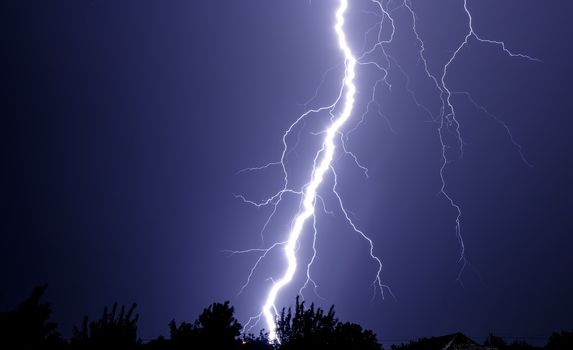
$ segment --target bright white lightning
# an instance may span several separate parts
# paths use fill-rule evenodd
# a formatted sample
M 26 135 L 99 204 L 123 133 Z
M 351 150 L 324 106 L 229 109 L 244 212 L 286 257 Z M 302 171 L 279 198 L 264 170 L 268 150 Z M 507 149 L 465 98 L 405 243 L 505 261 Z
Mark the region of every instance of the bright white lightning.
M 303 194 L 302 210 L 296 217 L 284 249 L 284 253 L 288 263 L 286 271 L 280 279 L 276 280 L 269 292 L 262 310 L 269 332 L 269 338 L 272 342 L 277 339 L 275 319 L 276 313 L 275 302 L 278 294 L 284 286 L 291 282 L 296 271 L 297 267 L 296 246 L 304 226 L 308 219 L 314 216 L 318 188 L 322 184 L 325 174 L 329 170 L 333 160 L 335 148 L 334 140 L 340 129 L 350 117 L 354 107 L 356 88 L 354 82 L 355 76 L 356 60 L 348 44 L 343 28 L 345 19 L 344 15 L 348 7 L 348 0 L 340 0 L 339 6 L 336 12 L 336 22 L 334 29 L 338 39 L 338 45 L 344 56 L 345 65 L 344 89 L 345 93 L 342 110 L 339 116 L 332 120 L 332 124 L 326 129 L 322 148 L 318 154 L 320 158 L 318 165 L 313 168 L 310 181 L 305 188 Z
M 261 229 L 261 238 L 264 243 L 264 232 L 277 212 L 278 205 L 288 194 L 301 197 L 299 211 L 294 219 L 286 240 L 274 243 L 270 247 L 227 252 L 234 253 L 260 253 L 240 291 L 246 288 L 262 260 L 274 249 L 282 248 L 287 264 L 286 270 L 278 280 L 270 279 L 273 284 L 265 300 L 260 314 L 249 319 L 244 330 L 248 331 L 263 317 L 266 323 L 270 340 L 277 340 L 275 319 L 277 315 L 276 300 L 282 289 L 292 281 L 297 270 L 297 252 L 305 224 L 312 219 L 313 236 L 312 245 L 312 257 L 306 267 L 306 280 L 299 291 L 300 295 L 311 284 L 317 297 L 318 284 L 311 278 L 310 271 L 317 255 L 316 203 L 320 201 L 325 212 L 328 213 L 324 200 L 317 192 L 328 172 L 333 176 L 332 192 L 336 197 L 339 207 L 350 227 L 368 243 L 370 258 L 376 262 L 377 270 L 373 283 L 375 293 L 379 291 L 383 298 L 385 289 L 392 295 L 391 290 L 381 282 L 382 263 L 374 253 L 373 241 L 354 224 L 337 190 L 337 175 L 333 166 L 336 142 L 340 142 L 343 155 L 348 155 L 368 178 L 368 169 L 359 163 L 358 158 L 345 147 L 350 134 L 360 126 L 369 112 L 374 111 L 387 122 L 389 130 L 395 133 L 389 121 L 383 113 L 381 104 L 376 100 L 377 90 L 381 84 L 391 91 L 392 85 L 388 80 L 389 69 L 394 66 L 406 79 L 406 88 L 416 106 L 425 112 L 437 125 L 436 129 L 441 148 L 442 161 L 439 170 L 441 185 L 439 192 L 455 210 L 455 234 L 459 243 L 461 268 L 458 275 L 459 281 L 468 261 L 465 256 L 465 247 L 461 232 L 461 207 L 447 190 L 445 173 L 447 165 L 452 161 L 448 155 L 449 146 L 447 135 L 452 133 L 460 159 L 463 155 L 463 141 L 453 99 L 457 95 L 464 96 L 479 110 L 503 127 L 525 164 L 530 165 L 522 152 L 521 145 L 516 142 L 507 124 L 476 102 L 469 93 L 453 91 L 447 84 L 448 70 L 471 40 L 499 47 L 508 56 L 537 61 L 537 59 L 508 50 L 504 42 L 482 38 L 474 31 L 472 15 L 468 8 L 468 0 L 463 0 L 463 8 L 468 20 L 468 31 L 437 74 L 430 71 L 425 51 L 425 43 L 417 30 L 417 17 L 411 0 L 384 1 L 380 0 L 368 0 L 379 12 L 365 12 L 379 18 L 379 22 L 365 32 L 364 44 L 360 56 L 355 56 L 350 48 L 344 31 L 345 15 L 348 8 L 348 0 L 340 0 L 336 11 L 334 29 L 340 50 L 344 57 L 345 69 L 338 96 L 332 104 L 305 112 L 289 126 L 282 137 L 283 149 L 280 160 L 263 166 L 244 169 L 239 172 L 260 170 L 279 165 L 283 173 L 283 188 L 271 197 L 260 202 L 251 201 L 240 195 L 235 196 L 245 202 L 260 207 L 272 206 L 272 211 Z M 418 54 L 426 78 L 434 83 L 441 105 L 440 112 L 436 116 L 425 106 L 419 102 L 414 91 L 410 87 L 410 77 L 398 62 L 385 48 L 393 42 L 396 29 L 394 14 L 402 9 L 411 17 L 410 27 L 418 44 Z M 313 135 L 323 137 L 322 146 L 315 155 L 309 181 L 299 190 L 290 187 L 286 163 L 290 151 L 286 139 L 309 115 L 327 111 L 331 118 L 327 129 Z M 373 66 L 383 74 L 375 83 L 365 110 L 354 124 L 343 134 L 342 129 L 353 114 L 357 91 L 355 80 L 357 66 Z M 367 37 L 372 32 L 376 33 L 375 43 L 368 48 Z M 385 34 L 382 27 L 386 22 L 390 27 L 390 32 Z M 320 85 L 324 82 L 326 76 L 334 67 L 325 72 Z M 314 96 L 305 106 L 317 97 L 319 87 Z M 381 54 L 382 62 L 373 57 Z

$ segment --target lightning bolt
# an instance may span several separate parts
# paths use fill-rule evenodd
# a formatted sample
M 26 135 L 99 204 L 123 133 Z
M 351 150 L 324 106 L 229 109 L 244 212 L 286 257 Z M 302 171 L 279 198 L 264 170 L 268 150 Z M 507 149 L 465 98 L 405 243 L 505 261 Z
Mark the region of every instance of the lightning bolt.
M 416 106 L 429 116 L 431 121 L 437 124 L 436 131 L 441 147 L 441 163 L 439 170 L 441 185 L 439 192 L 456 212 L 454 229 L 459 245 L 459 261 L 461 265 L 457 278 L 461 284 L 461 276 L 469 262 L 466 257 L 465 246 L 461 231 L 462 210 L 460 205 L 447 190 L 446 169 L 450 163 L 463 157 L 463 140 L 453 98 L 457 95 L 466 97 L 474 107 L 504 128 L 511 142 L 526 165 L 531 166 L 522 151 L 522 146 L 516 141 L 507 124 L 476 102 L 468 92 L 453 91 L 447 84 L 448 70 L 471 40 L 498 47 L 507 56 L 534 61 L 540 61 L 530 56 L 510 51 L 504 42 L 484 38 L 476 33 L 467 0 L 463 0 L 463 8 L 468 20 L 468 28 L 462 40 L 455 48 L 437 74 L 429 69 L 425 43 L 418 31 L 418 19 L 411 0 L 369 0 L 376 10 L 364 12 L 378 18 L 377 22 L 366 31 L 360 56 L 355 56 L 348 42 L 345 30 L 345 16 L 349 6 L 348 0 L 339 0 L 335 15 L 334 31 L 344 60 L 344 72 L 335 101 L 330 105 L 308 110 L 291 124 L 282 137 L 283 148 L 280 160 L 262 166 L 243 169 L 238 173 L 263 170 L 273 167 L 280 167 L 283 175 L 283 189 L 261 202 L 252 201 L 241 195 L 234 195 L 246 203 L 259 207 L 272 207 L 271 212 L 260 231 L 261 239 L 264 243 L 264 234 L 278 210 L 278 206 L 286 196 L 294 195 L 300 198 L 298 213 L 294 217 L 286 240 L 274 243 L 268 247 L 227 252 L 234 254 L 254 253 L 259 255 L 239 293 L 248 286 L 255 272 L 264 259 L 274 250 L 280 248 L 287 263 L 286 268 L 278 280 L 271 279 L 272 285 L 258 315 L 250 318 L 245 326 L 246 333 L 263 318 L 269 331 L 269 340 L 278 342 L 276 326 L 277 309 L 276 305 L 278 294 L 293 280 L 298 267 L 297 251 L 300 245 L 299 240 L 307 223 L 311 220 L 313 237 L 312 244 L 312 256 L 306 266 L 306 280 L 299 290 L 300 296 L 307 287 L 311 286 L 318 297 L 318 283 L 311 277 L 311 268 L 317 257 L 317 246 L 316 208 L 319 201 L 325 213 L 332 214 L 327 208 L 325 201 L 319 194 L 319 189 L 327 176 L 331 176 L 333 185 L 331 191 L 337 199 L 338 208 L 352 230 L 367 243 L 370 257 L 375 264 L 376 270 L 372 284 L 375 298 L 377 291 L 384 298 L 385 291 L 394 296 L 390 288 L 381 281 L 382 262 L 376 255 L 372 239 L 354 223 L 338 191 L 338 177 L 334 167 L 337 143 L 342 150 L 341 154 L 350 157 L 359 169 L 368 177 L 368 169 L 360 163 L 358 157 L 347 148 L 346 143 L 351 133 L 363 123 L 367 115 L 373 110 L 387 122 L 389 130 L 395 133 L 389 120 L 382 111 L 382 105 L 375 99 L 381 85 L 391 90 L 393 85 L 388 81 L 389 70 L 393 67 L 406 78 L 406 88 Z M 410 26 L 417 42 L 418 58 L 421 63 L 425 77 L 433 83 L 441 104 L 439 113 L 435 116 L 429 108 L 419 102 L 415 92 L 410 87 L 410 77 L 399 63 L 385 48 L 393 42 L 397 27 L 395 14 L 399 11 L 405 11 L 411 19 Z M 328 112 L 329 122 L 327 129 L 313 135 L 322 137 L 321 146 L 315 154 L 308 182 L 299 189 L 292 188 L 287 171 L 287 157 L 298 144 L 299 132 L 295 146 L 290 148 L 287 140 L 305 121 L 309 116 Z M 344 133 L 343 129 L 354 114 L 357 91 L 355 80 L 358 66 L 373 66 L 383 75 L 373 84 L 369 101 L 357 122 Z M 374 44 L 368 46 L 368 38 L 373 32 L 375 36 Z M 324 84 L 326 76 L 337 67 L 332 67 L 323 76 L 320 85 Z M 318 88 L 312 99 L 306 102 L 305 107 L 318 96 Z M 384 29 L 388 24 L 390 29 L 388 34 Z M 449 145 L 453 137 L 455 147 Z M 457 155 L 453 160 L 452 152 Z
M 284 248 L 284 253 L 288 264 L 284 275 L 274 283 L 269 292 L 263 307 L 262 312 L 269 330 L 269 337 L 270 341 L 277 340 L 275 320 L 276 311 L 275 302 L 278 294 L 284 286 L 291 282 L 296 271 L 297 267 L 296 246 L 306 221 L 314 216 L 318 188 L 322 184 L 325 174 L 331 167 L 336 146 L 334 140 L 340 129 L 352 115 L 355 100 L 356 88 L 354 81 L 356 74 L 356 59 L 348 45 L 344 29 L 344 15 L 348 7 L 348 0 L 341 0 L 336 15 L 336 22 L 334 29 L 338 38 L 339 49 L 344 53 L 345 66 L 344 89 L 345 93 L 342 111 L 338 117 L 332 119 L 332 123 L 326 130 L 322 147 L 315 158 L 315 163 L 311 175 L 311 180 L 306 187 L 303 194 L 302 206 L 303 210 L 297 214 L 292 228 L 288 235 L 288 239 Z M 335 108 L 340 99 L 331 107 Z

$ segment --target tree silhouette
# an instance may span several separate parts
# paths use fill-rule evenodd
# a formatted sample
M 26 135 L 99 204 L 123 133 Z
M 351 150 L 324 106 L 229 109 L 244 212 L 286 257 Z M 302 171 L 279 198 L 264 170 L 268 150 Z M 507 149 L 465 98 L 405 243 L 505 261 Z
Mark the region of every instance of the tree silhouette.
M 196 322 L 196 330 L 197 328 L 201 340 L 211 344 L 230 348 L 234 345 L 240 342 L 236 339 L 240 334 L 242 326 L 234 317 L 234 308 L 229 306 L 229 301 L 226 301 L 224 304 L 214 303 L 204 310 Z
M 45 285 L 34 289 L 30 297 L 16 307 L 14 311 L 0 312 L 0 348 L 5 349 L 12 349 L 16 348 L 29 349 L 57 349 L 63 347 L 64 343 L 60 334 L 56 330 L 58 324 L 48 321 L 52 311 L 49 303 L 40 303 L 41 298 L 45 292 L 47 285 Z
M 556 332 L 551 335 L 545 348 L 549 350 L 566 349 L 573 349 L 573 330 L 568 331 L 563 331 L 558 333 Z
M 81 328 L 74 327 L 71 345 L 73 348 L 90 349 L 116 348 L 131 349 L 136 347 L 142 343 L 137 338 L 137 323 L 139 319 L 139 314 L 133 315 L 136 306 L 135 302 L 126 312 L 125 304 L 121 306 L 119 313 L 117 313 L 118 308 L 118 304 L 114 303 L 110 313 L 105 306 L 101 319 L 97 321 L 92 321 L 88 326 L 88 316 L 84 318 Z
M 258 336 L 251 334 L 241 334 L 242 326 L 234 316 L 234 309 L 229 302 L 215 303 L 204 309 L 194 322 L 182 322 L 178 325 L 174 320 L 169 323 L 170 340 L 161 336 L 145 344 L 137 338 L 137 323 L 140 317 L 135 313 L 136 303 L 128 309 L 115 303 L 110 310 L 105 306 L 101 319 L 89 323 L 86 315 L 80 327 L 74 327 L 73 335 L 68 344 L 56 330 L 58 324 L 48 321 L 52 311 L 49 303 L 39 302 L 46 289 L 46 285 L 34 289 L 31 296 L 20 304 L 12 311 L 0 312 L 0 349 L 35 349 L 40 350 L 73 349 L 134 349 L 141 348 L 153 350 L 204 349 L 240 350 L 344 349 L 383 350 L 375 335 L 371 330 L 365 330 L 358 324 L 341 322 L 336 318 L 333 305 L 326 312 L 312 304 L 307 309 L 297 296 L 294 308 L 283 308 L 277 319 L 277 335 L 280 342 L 269 343 L 268 336 L 263 330 Z M 503 338 L 490 334 L 482 346 L 460 332 L 443 336 L 419 339 L 406 344 L 392 345 L 391 350 L 476 349 L 518 350 L 546 349 L 551 350 L 573 349 L 573 330 L 554 333 L 543 348 L 533 346 L 523 341 L 506 342 Z
M 201 313 L 196 321 L 192 324 L 183 321 L 178 327 L 174 319 L 169 325 L 172 343 L 175 349 L 194 347 L 205 347 L 221 349 L 239 349 L 242 343 L 239 337 L 242 326 L 234 317 L 234 308 L 229 305 L 229 300 L 224 303 L 213 303 Z
M 333 343 L 343 348 L 364 349 L 382 349 L 382 346 L 378 342 L 375 334 L 369 330 L 363 330 L 360 325 L 352 323 L 342 323 L 338 322 L 335 329 Z
M 199 342 L 196 330 L 193 324 L 185 322 L 182 322 L 178 327 L 175 320 L 173 320 L 169 323 L 170 335 L 170 342 L 173 349 L 178 349 L 191 348 Z
M 327 313 L 311 304 L 310 308 L 305 308 L 304 304 L 297 296 L 294 315 L 290 307 L 287 312 L 284 307 L 277 321 L 277 335 L 280 340 L 280 348 L 285 350 L 310 348 L 315 349 L 338 349 L 342 348 L 355 349 L 382 349 L 382 346 L 377 342 L 375 334 L 368 330 L 364 330 L 358 325 L 350 323 L 340 323 L 335 316 L 334 306 L 331 306 Z

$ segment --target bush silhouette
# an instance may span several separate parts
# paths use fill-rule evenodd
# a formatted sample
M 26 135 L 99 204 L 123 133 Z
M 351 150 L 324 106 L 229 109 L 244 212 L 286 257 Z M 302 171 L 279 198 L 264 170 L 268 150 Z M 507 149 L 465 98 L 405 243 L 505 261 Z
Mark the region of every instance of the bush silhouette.
M 137 323 L 139 319 L 139 314 L 133 315 L 136 305 L 134 304 L 126 311 L 125 305 L 122 305 L 118 313 L 118 304 L 114 303 L 110 313 L 105 306 L 101 319 L 97 321 L 92 321 L 88 326 L 88 320 L 87 315 L 84 319 L 81 328 L 74 327 L 71 343 L 72 348 L 77 349 L 93 349 L 114 348 L 131 349 L 136 347 L 142 343 L 137 338 Z

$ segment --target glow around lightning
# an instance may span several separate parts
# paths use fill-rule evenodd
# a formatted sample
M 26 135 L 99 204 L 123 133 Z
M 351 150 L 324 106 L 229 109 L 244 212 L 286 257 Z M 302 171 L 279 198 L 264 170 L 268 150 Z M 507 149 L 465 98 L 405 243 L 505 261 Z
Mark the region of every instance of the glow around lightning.
M 464 97 L 479 111 L 500 125 L 506 132 L 510 141 L 525 164 L 531 166 L 507 124 L 476 102 L 468 92 L 453 91 L 447 84 L 448 70 L 463 50 L 473 40 L 500 48 L 503 53 L 511 57 L 537 61 L 534 57 L 509 51 L 504 42 L 484 38 L 477 34 L 473 26 L 473 19 L 466 0 L 461 0 L 468 23 L 463 39 L 454 49 L 446 62 L 437 74 L 430 71 L 426 54 L 426 46 L 418 30 L 417 23 L 418 19 L 411 0 L 367 0 L 376 10 L 367 14 L 377 16 L 380 20 L 365 33 L 364 42 L 360 55 L 355 56 L 347 40 L 345 17 L 349 4 L 349 0 L 339 0 L 335 15 L 334 31 L 344 60 L 344 75 L 340 83 L 338 96 L 332 104 L 309 110 L 297 118 L 285 132 L 282 139 L 283 149 L 280 160 L 263 166 L 244 169 L 240 172 L 261 170 L 271 167 L 281 167 L 283 175 L 283 188 L 274 195 L 260 202 L 250 200 L 241 195 L 235 195 L 245 202 L 260 207 L 270 206 L 272 210 L 260 233 L 264 242 L 263 234 L 276 214 L 278 206 L 286 195 L 300 196 L 300 205 L 285 240 L 273 243 L 270 247 L 227 252 L 236 253 L 259 253 L 258 257 L 239 292 L 247 287 L 256 270 L 271 251 L 281 247 L 286 261 L 286 268 L 279 278 L 272 280 L 272 286 L 264 299 L 260 314 L 248 320 L 243 331 L 247 332 L 263 318 L 271 340 L 278 340 L 275 321 L 277 314 L 276 302 L 280 292 L 294 279 L 299 263 L 297 253 L 300 238 L 310 221 L 313 229 L 312 256 L 306 267 L 306 280 L 298 292 L 301 296 L 305 288 L 312 286 L 316 295 L 320 297 L 317 284 L 311 275 L 311 268 L 317 256 L 317 238 L 316 215 L 317 203 L 327 213 L 325 200 L 319 195 L 319 189 L 328 173 L 333 176 L 333 185 L 331 190 L 338 202 L 338 206 L 350 228 L 367 243 L 369 256 L 376 268 L 372 284 L 375 296 L 377 291 L 383 298 L 385 290 L 393 296 L 389 287 L 381 282 L 382 262 L 375 254 L 373 241 L 352 220 L 337 189 L 338 178 L 333 165 L 338 143 L 339 153 L 350 157 L 368 178 L 368 169 L 360 163 L 356 155 L 349 151 L 345 143 L 353 132 L 362 124 L 369 113 L 374 111 L 387 122 L 389 131 L 395 132 L 388 118 L 383 114 L 381 105 L 377 100 L 377 93 L 380 86 L 391 89 L 392 85 L 388 78 L 389 69 L 394 68 L 407 79 L 406 88 L 416 106 L 430 117 L 430 121 L 436 123 L 437 138 L 441 146 L 442 161 L 438 170 L 441 180 L 440 193 L 455 211 L 454 230 L 460 247 L 459 258 L 461 265 L 457 278 L 461 283 L 461 276 L 468 262 L 465 253 L 465 246 L 461 231 L 462 210 L 460 205 L 447 190 L 446 173 L 447 165 L 463 156 L 463 140 L 454 102 L 454 96 Z M 419 102 L 415 92 L 410 87 L 410 77 L 395 58 L 385 48 L 393 42 L 396 29 L 395 12 L 404 10 L 410 17 L 410 30 L 414 33 L 418 46 L 418 55 L 426 78 L 434 84 L 437 96 L 441 102 L 440 111 L 436 114 Z M 304 120 L 311 115 L 326 112 L 331 116 L 327 128 L 316 135 L 322 137 L 321 147 L 315 154 L 308 181 L 299 189 L 292 189 L 286 165 L 290 149 L 287 139 Z M 359 66 L 374 66 L 383 76 L 375 82 L 370 91 L 370 99 L 361 115 L 356 115 L 355 106 L 357 90 L 355 80 Z M 376 34 L 374 44 L 368 46 L 366 37 L 372 33 Z M 383 26 L 389 26 L 389 33 L 383 30 Z M 453 135 L 455 146 L 449 144 Z M 457 153 L 456 159 L 450 156 L 452 152 Z M 347 125 L 352 118 L 353 124 Z
M 276 312 L 275 303 L 278 294 L 284 286 L 291 282 L 296 271 L 297 267 L 296 246 L 305 224 L 314 214 L 318 188 L 322 184 L 325 174 L 330 168 L 334 155 L 335 147 L 334 140 L 339 130 L 351 116 L 355 100 L 356 88 L 354 84 L 356 63 L 356 59 L 347 43 L 343 28 L 344 24 L 344 15 L 348 7 L 348 0 L 341 0 L 340 5 L 336 13 L 336 20 L 335 31 L 338 38 L 338 44 L 344 55 L 346 69 L 344 80 L 344 104 L 340 115 L 334 119 L 331 124 L 325 132 L 324 140 L 321 151 L 317 154 L 321 157 L 314 160 L 319 162 L 313 168 L 310 181 L 304 190 L 302 209 L 298 214 L 295 219 L 284 248 L 284 252 L 287 260 L 287 268 L 283 276 L 274 283 L 262 308 L 262 312 L 269 330 L 269 337 L 271 341 L 277 339 L 276 332 L 275 318 Z

